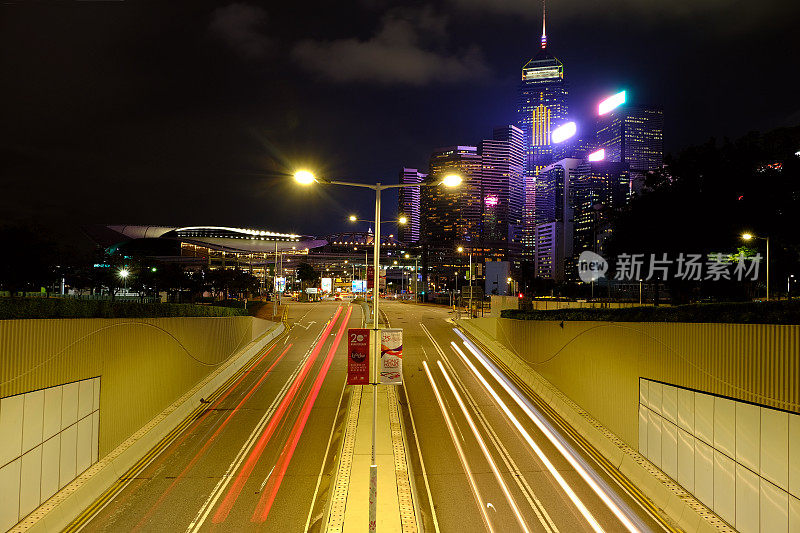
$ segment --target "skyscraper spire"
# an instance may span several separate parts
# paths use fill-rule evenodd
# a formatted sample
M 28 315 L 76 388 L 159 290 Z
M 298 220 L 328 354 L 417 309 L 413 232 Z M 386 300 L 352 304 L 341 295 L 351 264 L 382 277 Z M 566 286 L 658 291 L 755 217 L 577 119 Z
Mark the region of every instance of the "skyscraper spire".
M 543 21 L 541 41 L 541 49 L 545 49 L 547 44 L 546 29 L 546 0 L 542 0 L 543 12 Z

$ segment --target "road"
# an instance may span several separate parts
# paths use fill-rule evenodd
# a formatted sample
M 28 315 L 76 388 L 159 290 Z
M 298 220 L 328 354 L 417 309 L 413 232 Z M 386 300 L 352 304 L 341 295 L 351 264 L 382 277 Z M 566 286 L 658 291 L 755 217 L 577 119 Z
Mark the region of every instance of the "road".
M 208 409 L 83 527 L 88 531 L 245 531 L 249 530 L 302 531 L 308 526 L 318 528 L 332 461 L 327 452 L 341 402 L 345 402 L 347 327 L 360 327 L 362 316 L 360 309 L 341 302 L 290 305 L 287 322 L 292 328 L 260 352 L 251 368 L 208 404 Z
M 137 476 L 85 523 L 85 531 L 249 531 L 318 531 L 338 445 L 339 429 L 350 389 L 345 388 L 347 327 L 361 327 L 361 308 L 338 302 L 289 305 L 289 332 L 266 347 L 240 377 L 210 400 L 208 408 Z M 626 531 L 625 520 L 635 530 L 660 531 L 664 529 L 579 450 L 576 459 L 568 460 L 545 434 L 549 426 L 539 428 L 510 388 L 506 389 L 454 331 L 447 308 L 387 302 L 381 308 L 392 327 L 404 327 L 404 386 L 399 391 L 419 506 L 426 531 L 543 531 L 547 532 Z M 597 472 L 590 478 L 601 490 L 596 493 L 578 470 Z
M 622 511 L 622 519 L 617 516 L 515 401 L 511 395 L 468 348 L 447 320 L 451 315 L 445 307 L 388 303 L 381 307 L 392 327 L 404 327 L 404 392 L 398 393 L 402 403 L 408 402 L 404 409 L 407 427 L 413 418 L 416 436 L 409 436 L 417 490 L 427 530 L 454 531 L 544 531 L 549 532 L 626 531 L 625 519 L 637 531 L 664 531 L 662 527 L 583 454 L 578 453 L 578 467 L 596 472 L 600 480 L 597 485 L 611 494 L 610 501 Z M 516 428 L 512 417 L 521 425 Z M 435 514 L 430 511 L 432 499 Z

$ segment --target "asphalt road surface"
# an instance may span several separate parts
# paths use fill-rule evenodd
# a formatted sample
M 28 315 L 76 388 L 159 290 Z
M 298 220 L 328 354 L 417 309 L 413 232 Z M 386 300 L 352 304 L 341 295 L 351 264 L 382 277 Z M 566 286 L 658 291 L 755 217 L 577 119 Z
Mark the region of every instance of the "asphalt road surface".
M 416 435 L 407 439 L 412 447 L 412 463 L 426 530 L 447 532 L 466 531 L 544 531 L 548 532 L 625 531 L 629 529 L 565 458 L 471 351 L 447 319 L 453 316 L 446 307 L 389 303 L 382 306 L 391 327 L 404 327 L 403 369 L 405 390 L 398 393 L 402 403 L 410 403 L 404 408 L 408 426 L 409 411 L 414 421 Z M 640 531 L 663 531 L 663 527 L 591 461 L 579 453 L 580 467 L 594 470 L 631 526 Z M 478 375 L 494 390 L 494 397 Z M 516 427 L 510 415 L 514 416 L 522 429 Z M 435 525 L 430 499 L 435 511 Z M 467 361 L 478 371 L 472 370 Z
M 362 311 L 341 301 L 289 305 L 288 331 L 262 351 L 249 371 L 227 389 L 136 478 L 97 513 L 84 529 L 91 531 L 305 531 L 318 531 L 335 461 L 341 419 L 347 401 L 346 374 L 346 327 L 361 327 Z M 544 425 L 536 424 L 519 395 L 495 374 L 453 329 L 448 308 L 387 302 L 381 307 L 391 326 L 404 328 L 403 355 L 404 387 L 398 390 L 423 524 L 426 531 L 539 531 L 552 532 L 665 530 L 656 520 L 568 438 L 562 441 L 579 452 L 570 461 L 546 435 L 553 421 L 544 416 Z
M 323 465 L 345 388 L 346 370 L 347 327 L 361 327 L 361 309 L 338 301 L 313 304 L 290 304 L 287 323 L 292 328 L 261 351 L 251 369 L 210 404 L 204 413 L 84 527 L 84 531 L 244 531 L 256 529 L 287 532 L 318 528 L 331 459 Z

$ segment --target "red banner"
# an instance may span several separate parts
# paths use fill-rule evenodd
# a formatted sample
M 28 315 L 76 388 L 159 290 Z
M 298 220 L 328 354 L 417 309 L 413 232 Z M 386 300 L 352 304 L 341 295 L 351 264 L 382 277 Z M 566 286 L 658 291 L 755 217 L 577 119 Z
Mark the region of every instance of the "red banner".
M 352 385 L 360 385 L 369 384 L 369 362 L 370 340 L 370 329 L 348 329 L 348 373 L 347 384 Z
M 367 269 L 367 288 L 370 289 L 374 288 L 374 267 L 372 266 L 368 266 Z

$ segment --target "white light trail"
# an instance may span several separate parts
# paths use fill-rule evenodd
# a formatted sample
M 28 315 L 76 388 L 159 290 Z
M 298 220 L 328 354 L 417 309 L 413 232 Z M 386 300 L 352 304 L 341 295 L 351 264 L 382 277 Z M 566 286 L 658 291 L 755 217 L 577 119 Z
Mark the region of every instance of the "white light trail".
M 467 365 L 498 404 L 501 409 L 520 433 L 524 439 L 564 491 L 595 532 L 600 533 L 604 531 L 592 514 L 564 479 L 549 459 L 534 441 L 530 435 L 493 388 L 489 384 L 472 363 L 468 360 L 463 352 L 454 342 L 450 342 L 453 348 Z
M 480 435 L 461 397 L 450 378 L 440 360 L 436 361 L 461 409 L 463 414 L 479 445 L 490 467 L 513 511 L 523 531 L 528 532 L 529 530 L 520 511 L 507 486 L 483 439 Z
M 611 496 L 612 492 L 594 472 L 590 473 L 590 468 L 567 443 L 562 440 L 530 403 L 523 398 L 521 394 L 486 358 L 460 331 L 454 330 L 462 339 L 467 348 L 506 391 L 526 414 L 530 418 L 596 494 L 622 523 L 629 532 L 636 533 L 647 529 L 626 505 L 618 500 L 618 496 L 614 492 L 614 497 Z M 640 524 L 634 524 L 633 519 Z M 622 509 L 623 505 L 626 509 Z
M 433 390 L 449 431 L 452 440 L 456 448 L 460 460 L 465 471 L 473 493 L 486 525 L 490 532 L 494 531 L 490 523 L 487 512 L 472 474 L 470 470 L 463 451 L 460 444 L 449 416 L 447 412 L 440 394 L 436 386 L 428 366 L 427 361 L 423 361 L 423 366 L 430 383 Z

